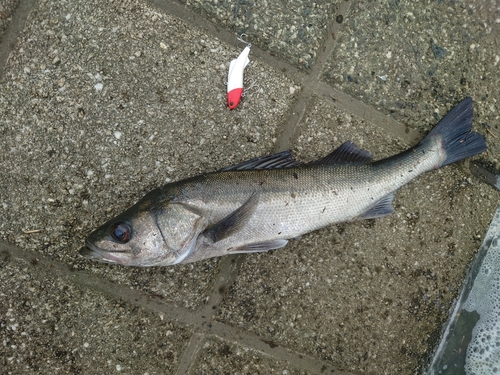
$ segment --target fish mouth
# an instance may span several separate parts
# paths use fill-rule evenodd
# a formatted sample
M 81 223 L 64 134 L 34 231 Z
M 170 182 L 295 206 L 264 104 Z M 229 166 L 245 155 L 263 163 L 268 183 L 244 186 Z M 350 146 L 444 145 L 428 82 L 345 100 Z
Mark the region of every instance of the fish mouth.
M 86 242 L 86 247 L 82 247 L 79 252 L 81 256 L 88 259 L 100 262 L 108 263 L 123 264 L 125 260 L 113 255 L 113 252 L 103 250 L 88 242 Z M 124 253 L 124 251 L 115 251 L 115 253 Z

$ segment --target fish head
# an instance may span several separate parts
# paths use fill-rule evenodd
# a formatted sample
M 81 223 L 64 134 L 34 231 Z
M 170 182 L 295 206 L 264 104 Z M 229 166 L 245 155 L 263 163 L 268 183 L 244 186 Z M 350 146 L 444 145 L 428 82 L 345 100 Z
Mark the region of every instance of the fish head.
M 86 241 L 86 248 L 81 249 L 80 254 L 89 259 L 101 262 L 117 264 L 128 266 L 138 266 L 143 267 L 172 265 L 181 263 L 194 249 L 196 245 L 196 240 L 203 228 L 204 217 L 192 209 L 181 204 L 169 203 L 162 207 L 150 202 L 139 202 L 128 210 L 106 223 L 90 234 Z

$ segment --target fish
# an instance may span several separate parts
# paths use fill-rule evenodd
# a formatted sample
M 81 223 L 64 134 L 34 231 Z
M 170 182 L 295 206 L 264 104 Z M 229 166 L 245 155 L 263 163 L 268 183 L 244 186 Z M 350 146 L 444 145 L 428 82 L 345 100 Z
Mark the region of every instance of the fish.
M 243 50 L 237 58 L 231 61 L 228 73 L 227 90 L 227 101 L 229 110 L 235 109 L 238 105 L 243 95 L 243 84 L 244 70 L 250 62 L 248 56 L 250 52 L 251 44 L 248 44 Z
M 471 130 L 473 116 L 472 99 L 468 97 L 458 104 L 415 146 L 403 152 L 382 160 L 373 161 L 371 153 L 348 141 L 327 156 L 313 162 L 301 163 L 288 151 L 256 158 L 213 172 L 209 172 L 162 186 L 150 192 L 134 205 L 90 234 L 79 254 L 91 260 L 128 266 L 166 266 L 184 264 L 230 254 L 263 252 L 284 247 L 289 239 L 297 238 L 306 233 L 337 223 L 383 217 L 394 212 L 392 204 L 396 190 L 422 174 L 481 153 L 487 149 L 486 142 L 482 135 Z

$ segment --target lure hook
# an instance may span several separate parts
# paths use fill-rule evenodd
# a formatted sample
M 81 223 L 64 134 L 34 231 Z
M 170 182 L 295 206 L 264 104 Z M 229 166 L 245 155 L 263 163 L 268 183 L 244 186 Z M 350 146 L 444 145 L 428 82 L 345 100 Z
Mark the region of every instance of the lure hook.
M 239 37 L 235 38 L 239 41 L 245 44 L 250 48 L 252 46 L 251 43 L 248 42 L 243 39 L 243 36 L 249 36 L 245 33 L 242 33 Z
M 258 90 L 259 90 L 262 88 L 256 84 L 255 81 L 252 81 L 249 87 L 245 88 L 242 93 L 242 97 L 244 97 L 249 91 L 251 89 L 255 86 L 257 86 Z

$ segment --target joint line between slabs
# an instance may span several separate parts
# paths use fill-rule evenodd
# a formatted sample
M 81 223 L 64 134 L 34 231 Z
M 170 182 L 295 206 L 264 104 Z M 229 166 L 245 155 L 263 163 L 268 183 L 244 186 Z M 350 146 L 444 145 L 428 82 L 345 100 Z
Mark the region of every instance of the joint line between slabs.
M 199 353 L 205 340 L 205 334 L 203 333 L 195 332 L 191 337 L 186 348 L 185 349 L 180 358 L 177 370 L 174 375 L 183 375 L 188 373 L 193 364 L 195 364 Z
M 11 53 L 16 47 L 17 41 L 21 35 L 27 20 L 32 11 L 35 6 L 36 0 L 21 0 L 17 6 L 13 11 L 12 17 L 3 35 L 0 45 L 0 79 L 4 76 L 6 66 Z
M 340 375 L 352 375 L 351 373 L 340 370 L 331 364 L 320 359 L 309 355 L 297 352 L 293 349 L 283 346 L 273 346 L 273 342 L 252 332 L 211 319 L 203 318 L 204 308 L 194 311 L 179 307 L 172 303 L 162 303 L 154 299 L 142 290 L 131 289 L 127 286 L 116 284 L 86 270 L 73 270 L 68 268 L 68 264 L 55 259 L 50 258 L 46 255 L 29 252 L 9 243 L 0 241 L 0 246 L 5 249 L 14 257 L 32 264 L 36 259 L 36 267 L 42 268 L 52 277 L 64 278 L 67 282 L 103 295 L 112 300 L 121 300 L 126 301 L 127 305 L 139 306 L 152 313 L 164 313 L 165 317 L 175 323 L 192 328 L 193 334 L 188 345 L 182 354 L 176 374 L 181 374 L 184 369 L 189 369 L 189 360 L 197 357 L 203 343 L 209 335 L 233 342 L 269 356 L 282 360 L 304 370 L 312 370 L 318 373 L 323 373 L 320 369 L 327 369 L 331 374 Z M 237 275 L 238 261 L 233 263 L 231 259 L 227 259 L 224 269 L 231 274 L 227 280 L 232 283 Z

